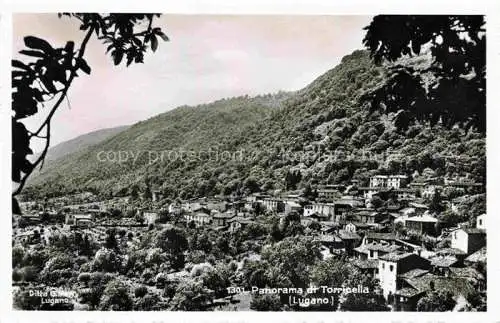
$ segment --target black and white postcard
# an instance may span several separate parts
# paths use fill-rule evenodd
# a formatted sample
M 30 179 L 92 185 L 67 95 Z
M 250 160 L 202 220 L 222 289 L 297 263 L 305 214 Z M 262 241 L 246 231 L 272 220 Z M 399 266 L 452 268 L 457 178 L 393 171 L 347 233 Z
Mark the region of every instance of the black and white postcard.
M 10 256 L 3 259 L 8 265 L 12 311 L 149 312 L 324 312 L 465 312 L 491 312 L 489 294 L 495 283 L 488 284 L 487 255 L 496 252 L 486 238 L 497 233 L 487 209 L 487 176 L 486 76 L 491 72 L 485 53 L 490 40 L 488 13 L 452 14 L 375 13 L 367 14 L 210 13 L 53 11 L 33 13 L 12 12 L 10 60 L 6 60 L 11 86 L 6 89 L 10 108 L 11 155 L 9 204 Z

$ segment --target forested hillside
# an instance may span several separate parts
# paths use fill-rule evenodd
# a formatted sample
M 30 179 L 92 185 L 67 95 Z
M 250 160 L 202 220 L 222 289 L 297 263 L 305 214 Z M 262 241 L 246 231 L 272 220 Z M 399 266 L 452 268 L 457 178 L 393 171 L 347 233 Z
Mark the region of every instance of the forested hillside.
M 416 172 L 434 175 L 467 176 L 476 181 L 484 182 L 486 170 L 485 139 L 483 134 L 470 130 L 466 132 L 460 128 L 446 129 L 438 125 L 432 127 L 428 124 L 413 124 L 403 131 L 394 127 L 394 114 L 370 113 L 361 100 L 363 94 L 386 81 L 385 67 L 375 66 L 366 51 L 356 51 L 342 59 L 341 63 L 300 91 L 289 93 L 224 99 L 208 104 L 192 107 L 181 107 L 138 123 L 102 142 L 49 163 L 32 181 L 26 192 L 56 195 L 77 191 L 92 190 L 106 196 L 129 194 L 135 185 L 142 191 L 148 186 L 161 189 L 168 198 L 186 198 L 239 191 L 251 192 L 260 190 L 301 188 L 307 185 L 346 182 L 358 178 L 363 184 L 371 174 L 391 172 L 412 174 Z M 173 151 L 229 151 L 235 158 L 203 157 L 149 162 L 148 152 Z M 122 163 L 98 162 L 98 153 L 124 151 L 139 154 L 138 160 Z
M 47 161 L 51 160 L 55 160 L 65 156 L 73 153 L 78 152 L 88 147 L 99 143 L 111 137 L 128 128 L 128 126 L 118 126 L 118 127 L 103 129 L 95 131 L 82 135 L 70 140 L 61 143 L 49 149 L 46 158 Z

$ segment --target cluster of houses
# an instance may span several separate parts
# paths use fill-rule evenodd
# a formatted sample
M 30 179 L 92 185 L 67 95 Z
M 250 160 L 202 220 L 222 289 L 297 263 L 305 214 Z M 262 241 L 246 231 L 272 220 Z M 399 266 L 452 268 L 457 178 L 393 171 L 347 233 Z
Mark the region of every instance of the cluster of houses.
M 464 226 L 450 229 L 447 238 L 440 235 L 440 220 L 428 210 L 424 199 L 416 197 L 416 191 L 429 200 L 437 190 L 443 188 L 432 182 L 428 183 L 418 182 L 418 189 L 407 181 L 406 176 L 400 175 L 387 176 L 379 175 L 371 178 L 369 187 L 342 188 L 349 191 L 339 195 L 339 187 L 328 187 L 318 191 L 318 196 L 331 201 L 311 203 L 304 205 L 302 221 L 305 226 L 315 220 L 321 225 L 320 242 L 334 254 L 342 254 L 352 258 L 355 266 L 360 270 L 379 280 L 383 295 L 395 310 L 415 310 L 418 300 L 431 290 L 449 290 L 455 295 L 465 297 L 473 291 L 485 292 L 486 279 L 478 268 L 485 268 L 486 258 L 486 214 L 477 216 L 475 228 Z M 448 240 L 450 246 L 428 250 L 423 243 L 399 239 L 395 229 L 397 225 L 417 234 L 435 237 L 436 241 Z M 377 208 L 369 203 L 376 194 L 391 192 L 397 199 L 390 199 Z M 447 181 L 446 185 L 456 185 L 477 188 L 479 184 Z
M 364 187 L 355 181 L 348 185 L 328 185 L 317 187 L 313 197 L 295 193 L 270 194 L 256 193 L 244 197 L 230 198 L 204 198 L 170 203 L 163 211 L 176 218 L 200 226 L 206 226 L 218 230 L 234 231 L 258 221 L 257 215 L 267 213 L 285 217 L 294 213 L 304 227 L 317 226 L 314 234 L 329 255 L 347 256 L 358 269 L 374 278 L 379 280 L 383 295 L 395 310 L 414 310 L 419 299 L 431 290 L 453 290 L 454 294 L 465 296 L 471 291 L 486 291 L 485 278 L 479 269 L 484 268 L 486 261 L 486 214 L 479 216 L 476 220 L 476 227 L 459 226 L 448 230 L 445 235 L 441 234 L 441 221 L 429 209 L 427 203 L 440 189 L 451 187 L 461 190 L 476 190 L 481 188 L 480 184 L 459 180 L 443 180 L 431 179 L 411 181 L 404 175 L 377 175 L 370 178 L 368 187 Z M 65 225 L 72 227 L 85 227 L 92 226 L 101 207 L 81 212 L 77 209 L 65 214 Z M 432 237 L 438 242 L 447 241 L 447 247 L 428 248 L 420 241 L 403 240 L 397 229 L 404 229 L 417 235 Z M 146 226 L 158 222 L 161 210 L 139 210 L 143 217 Z M 162 199 L 161 191 L 153 192 L 153 201 L 156 205 Z M 87 195 L 84 200 L 92 200 Z

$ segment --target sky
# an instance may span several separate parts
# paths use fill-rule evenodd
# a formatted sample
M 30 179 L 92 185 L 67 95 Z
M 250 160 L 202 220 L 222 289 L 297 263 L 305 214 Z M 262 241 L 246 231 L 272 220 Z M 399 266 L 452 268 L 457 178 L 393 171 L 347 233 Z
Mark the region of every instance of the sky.
M 371 20 L 371 16 L 281 16 L 265 15 L 255 16 L 233 15 L 164 15 L 153 23 L 166 33 L 170 42 L 160 42 L 157 52 L 146 54 L 144 64 L 125 66 L 114 66 L 110 57 L 105 55 L 105 46 L 94 38 L 89 42 L 85 57 L 92 69 L 91 76 L 83 75 L 75 79 L 69 91 L 69 106 L 66 102 L 58 109 L 52 123 L 51 146 L 95 130 L 136 123 L 182 105 L 192 105 L 211 102 L 223 98 L 245 95 L 253 95 L 298 90 L 304 87 L 316 78 L 339 63 L 342 57 L 362 47 L 363 29 Z M 62 47 L 70 39 L 80 44 L 85 34 L 78 29 L 77 22 L 65 17 L 59 19 L 55 13 L 22 14 L 13 14 L 13 57 L 27 60 L 18 51 L 24 48 L 23 37 L 31 35 L 46 39 L 56 47 Z M 29 129 L 37 128 L 45 114 L 43 113 L 25 120 Z M 33 151 L 40 151 L 44 145 L 41 141 L 32 143 Z

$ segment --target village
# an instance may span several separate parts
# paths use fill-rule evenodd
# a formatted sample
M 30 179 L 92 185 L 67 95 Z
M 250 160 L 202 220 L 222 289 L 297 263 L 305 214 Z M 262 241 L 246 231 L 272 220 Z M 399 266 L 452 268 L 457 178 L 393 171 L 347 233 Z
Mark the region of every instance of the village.
M 450 224 L 440 219 L 433 204 L 438 203 L 441 211 L 452 213 L 457 211 L 456 205 L 464 195 L 482 193 L 482 185 L 464 180 L 441 180 L 433 178 L 411 182 L 406 175 L 377 175 L 370 178 L 368 186 L 361 186 L 355 181 L 348 185 L 332 185 L 318 186 L 311 192 L 298 191 L 274 194 L 254 193 L 247 196 L 236 196 L 205 198 L 183 201 L 177 201 L 161 206 L 162 197 L 160 190 L 154 190 L 147 208 L 134 208 L 126 196 L 108 201 L 100 201 L 91 193 L 85 193 L 42 201 L 22 203 L 23 215 L 14 215 L 14 245 L 29 245 L 34 240 L 49 244 L 52 235 L 65 235 L 77 231 L 87 234 L 100 244 L 104 244 L 110 227 L 123 236 L 124 229 L 129 230 L 129 237 L 168 223 L 183 223 L 187 226 L 220 232 L 235 232 L 253 224 L 266 224 L 265 219 L 271 215 L 279 217 L 282 223 L 285 219 L 295 219 L 305 230 L 303 234 L 311 236 L 320 244 L 321 252 L 324 259 L 331 257 L 346 259 L 371 279 L 378 282 L 379 291 L 393 311 L 415 311 L 419 300 L 433 289 L 451 291 L 458 305 L 472 290 L 486 296 L 486 214 L 482 214 L 472 221 Z M 437 202 L 440 192 L 451 187 L 459 196 L 449 200 L 443 197 Z

